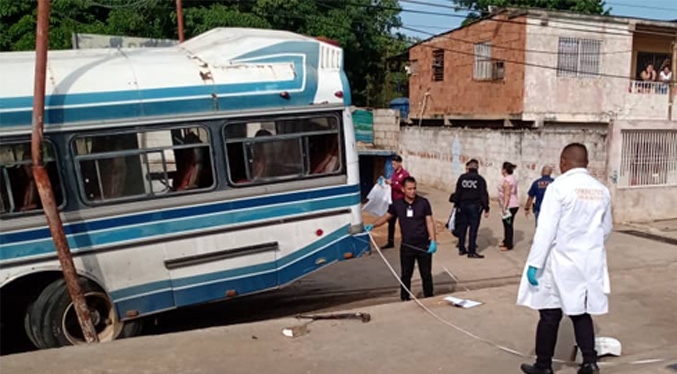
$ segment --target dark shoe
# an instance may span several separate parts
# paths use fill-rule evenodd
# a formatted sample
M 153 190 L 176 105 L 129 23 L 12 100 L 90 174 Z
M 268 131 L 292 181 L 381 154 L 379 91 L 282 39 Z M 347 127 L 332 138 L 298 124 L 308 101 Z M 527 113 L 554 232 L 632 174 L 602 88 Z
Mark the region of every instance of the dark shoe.
M 387 244 L 380 248 L 383 249 L 389 249 L 394 248 L 394 243 L 390 242 L 387 243 Z
M 596 374 L 600 373 L 600 369 L 596 363 L 586 363 L 581 365 L 577 373 L 580 374 Z
M 461 256 L 466 255 L 468 254 L 467 250 L 459 250 L 458 253 Z
M 468 258 L 482 259 L 486 256 L 476 253 L 469 253 L 468 256 Z
M 524 364 L 522 364 L 521 367 L 522 372 L 526 374 L 553 374 L 553 372 L 552 368 L 544 369 L 539 368 L 534 365 Z

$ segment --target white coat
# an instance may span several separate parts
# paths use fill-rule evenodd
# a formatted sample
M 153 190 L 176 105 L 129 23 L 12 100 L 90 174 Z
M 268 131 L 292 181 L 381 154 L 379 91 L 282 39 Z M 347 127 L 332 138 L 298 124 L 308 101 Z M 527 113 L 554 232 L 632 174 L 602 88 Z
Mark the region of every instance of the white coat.
M 566 315 L 579 315 L 587 313 L 595 315 L 608 313 L 608 296 L 610 289 L 606 253 L 604 243 L 612 229 L 610 194 L 607 188 L 588 173 L 587 169 L 576 168 L 568 171 L 548 186 L 541 206 L 536 233 L 521 281 L 517 303 L 537 310 L 542 309 L 561 308 Z M 537 277 L 539 286 L 531 286 L 526 275 L 529 265 L 538 268 Z

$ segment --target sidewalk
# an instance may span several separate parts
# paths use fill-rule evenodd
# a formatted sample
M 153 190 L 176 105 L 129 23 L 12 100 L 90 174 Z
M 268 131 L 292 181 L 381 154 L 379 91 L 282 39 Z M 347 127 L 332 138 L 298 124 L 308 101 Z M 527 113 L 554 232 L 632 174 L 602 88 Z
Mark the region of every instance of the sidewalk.
M 283 328 L 302 324 L 292 317 L 163 335 L 141 337 L 93 346 L 72 347 L 6 356 L 0 360 L 0 372 L 13 374 L 62 372 L 71 374 L 114 373 L 238 373 L 315 373 L 319 374 L 348 373 L 451 373 L 504 374 L 519 373 L 519 364 L 529 360 L 506 353 L 457 331 L 430 316 L 414 303 L 394 303 L 364 307 L 354 310 L 371 313 L 372 321 L 366 324 L 356 321 L 318 321 L 308 325 L 309 333 L 297 338 L 285 338 L 281 332 Z M 456 241 L 438 222 L 440 248 L 433 260 L 433 273 L 437 296 L 422 302 L 446 320 L 505 347 L 532 355 L 537 313 L 515 305 L 517 286 L 534 230 L 533 219 L 527 220 L 521 210 L 517 215 L 515 228 L 516 245 L 513 251 L 501 253 L 496 246 L 502 235 L 502 225 L 494 202 L 490 218 L 482 221 L 477 245 L 486 259 L 475 260 L 457 256 Z M 611 336 L 623 343 L 623 357 L 604 359 L 611 363 L 657 358 L 670 359 L 646 365 L 602 366 L 602 373 L 629 374 L 676 374 L 677 370 L 667 366 L 677 364 L 677 254 L 675 246 L 614 231 L 607 242 L 612 291 L 609 315 L 594 318 L 598 336 Z M 381 287 L 393 302 L 399 294 L 396 280 L 388 272 L 377 253 L 367 257 L 338 264 L 320 274 L 336 277 L 348 268 L 353 272 L 333 285 L 337 292 Z M 445 192 L 422 188 L 420 193 L 430 200 L 436 220 L 445 221 L 451 208 Z M 557 358 L 568 359 L 573 343 L 572 323 L 564 320 L 560 331 Z M 481 301 L 485 305 L 472 309 L 453 308 L 441 300 L 450 291 L 457 297 Z M 384 251 L 388 261 L 399 271 L 398 250 Z M 561 365 L 555 368 L 558 374 L 575 374 L 575 368 Z M 387 227 L 375 229 L 377 240 L 384 244 Z M 411 289 L 416 295 L 421 288 L 417 273 Z M 461 282 L 456 284 L 443 268 L 454 274 Z

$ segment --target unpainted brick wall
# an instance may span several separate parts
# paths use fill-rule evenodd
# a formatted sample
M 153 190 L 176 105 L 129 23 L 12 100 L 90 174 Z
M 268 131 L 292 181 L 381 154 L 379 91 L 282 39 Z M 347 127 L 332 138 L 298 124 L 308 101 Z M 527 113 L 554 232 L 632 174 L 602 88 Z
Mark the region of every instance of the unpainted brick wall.
M 400 136 L 400 153 L 404 159 L 404 166 L 420 183 L 450 192 L 454 191 L 457 178 L 465 171 L 465 163 L 473 157 L 480 162 L 479 172 L 487 181 L 490 197 L 497 198 L 497 189 L 502 179 L 501 170 L 504 160 L 517 165 L 514 174 L 518 181 L 518 192 L 522 203 L 526 202 L 528 189 L 533 181 L 540 177 L 542 167 L 546 165 L 553 166 L 556 172 L 554 176 L 559 175 L 559 157 L 563 147 L 572 142 L 579 142 L 586 145 L 589 153 L 591 174 L 604 183 L 606 182 L 606 130 L 506 130 L 403 127 Z

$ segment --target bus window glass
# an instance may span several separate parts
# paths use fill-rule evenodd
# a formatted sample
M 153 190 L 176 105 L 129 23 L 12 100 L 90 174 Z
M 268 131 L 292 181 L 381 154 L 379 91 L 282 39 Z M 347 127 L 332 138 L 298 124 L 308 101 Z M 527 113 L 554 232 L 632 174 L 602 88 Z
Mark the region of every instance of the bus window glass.
M 214 185 L 210 147 L 207 131 L 203 128 L 195 127 L 141 132 L 137 133 L 108 134 L 85 136 L 76 139 L 73 146 L 84 195 L 88 202 L 98 202 L 137 197 L 147 197 L 167 195 L 182 191 L 207 188 Z
M 224 130 L 229 170 L 230 181 L 235 184 L 251 184 L 311 176 L 335 174 L 340 171 L 340 149 L 339 122 L 337 118 L 332 116 L 284 119 L 274 121 L 263 121 L 228 124 Z
M 0 214 L 4 215 L 15 213 L 36 211 L 42 209 L 42 207 L 35 180 L 33 176 L 30 145 L 29 141 L 22 143 L 0 145 Z M 46 141 L 43 145 L 43 158 L 51 183 L 57 206 L 63 206 L 63 197 L 57 164 L 55 158 L 53 145 Z

